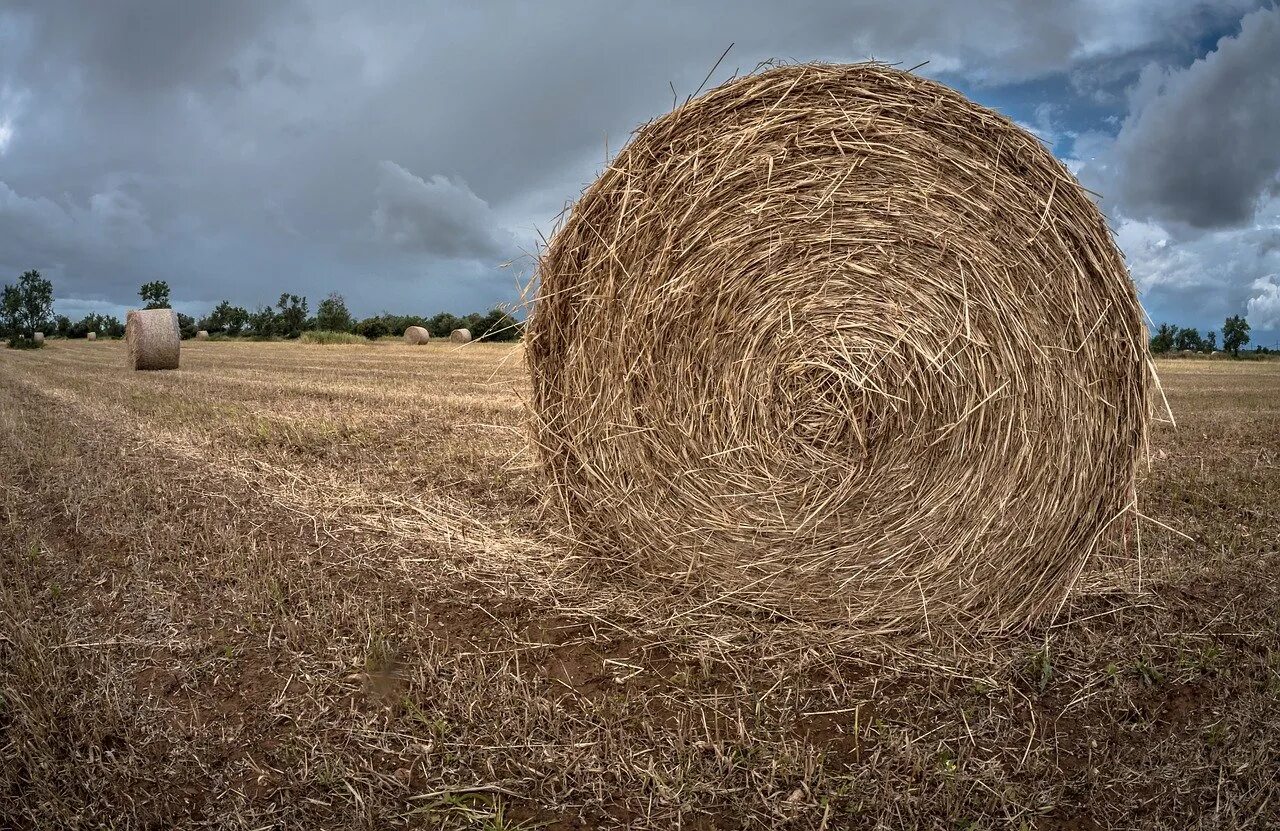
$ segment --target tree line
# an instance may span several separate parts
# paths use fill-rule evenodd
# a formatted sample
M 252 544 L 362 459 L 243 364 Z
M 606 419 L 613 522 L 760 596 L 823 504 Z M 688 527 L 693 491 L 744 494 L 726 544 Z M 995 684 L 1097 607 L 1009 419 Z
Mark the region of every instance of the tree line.
M 1173 324 L 1161 323 L 1150 339 L 1151 353 L 1160 354 L 1174 352 L 1204 352 L 1211 353 L 1218 350 L 1217 339 L 1217 331 L 1209 330 L 1203 335 L 1194 327 L 1180 327 Z M 1231 353 L 1232 357 L 1237 357 L 1240 349 L 1250 341 L 1250 327 L 1246 319 L 1238 315 L 1234 315 L 1225 319 L 1222 329 L 1222 350 Z M 1257 351 L 1264 351 L 1263 347 L 1259 346 Z
M 283 292 L 275 306 L 262 306 L 253 312 L 224 300 L 199 320 L 185 313 L 176 313 L 182 338 L 192 338 L 202 329 L 212 336 L 266 339 L 294 339 L 311 330 L 360 335 L 372 340 L 387 335 L 400 336 L 409 326 L 423 326 L 435 337 L 447 337 L 454 329 L 467 328 L 474 338 L 496 341 L 516 341 L 522 334 L 522 323 L 502 309 L 459 316 L 443 312 L 430 317 L 385 313 L 358 320 L 349 311 L 344 296 L 335 292 L 321 300 L 314 315 L 310 314 L 307 297 Z M 39 346 L 34 339 L 35 332 L 69 338 L 84 338 L 91 332 L 110 337 L 122 337 L 125 327 L 115 316 L 90 313 L 75 323 L 65 315 L 53 315 L 53 283 L 34 270 L 23 273 L 15 285 L 5 285 L 0 300 L 0 336 L 15 348 Z M 138 292 L 145 309 L 171 308 L 170 289 L 166 281 L 153 281 L 143 284 Z

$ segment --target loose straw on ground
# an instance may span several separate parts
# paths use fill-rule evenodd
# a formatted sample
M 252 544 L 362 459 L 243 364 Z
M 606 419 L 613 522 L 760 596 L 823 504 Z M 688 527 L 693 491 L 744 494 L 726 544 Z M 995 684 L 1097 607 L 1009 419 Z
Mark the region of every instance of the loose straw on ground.
M 161 370 L 178 368 L 181 340 L 177 314 L 171 309 L 131 310 L 127 314 L 125 337 L 128 346 L 129 364 L 134 370 Z
M 527 333 L 535 449 L 569 526 L 583 546 L 638 577 L 700 588 L 713 600 L 819 621 L 864 621 L 910 629 L 949 620 L 982 628 L 1017 627 L 1055 610 L 1099 544 L 1105 528 L 1130 504 L 1147 421 L 1146 335 L 1135 291 L 1102 214 L 1070 174 L 1033 135 L 938 83 L 878 64 L 786 66 L 732 81 L 644 126 L 580 199 L 541 257 L 539 291 Z
M 418 326 L 410 326 L 405 331 L 404 338 L 407 343 L 413 345 L 417 345 L 426 344 L 430 338 L 430 334 L 425 328 Z

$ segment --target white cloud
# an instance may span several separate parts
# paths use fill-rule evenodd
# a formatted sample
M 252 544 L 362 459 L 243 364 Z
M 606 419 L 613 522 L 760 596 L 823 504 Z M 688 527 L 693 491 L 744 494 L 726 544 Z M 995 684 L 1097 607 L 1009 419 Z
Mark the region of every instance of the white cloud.
M 1272 274 L 1254 281 L 1251 288 L 1259 292 L 1248 300 L 1246 317 L 1253 327 L 1264 329 L 1280 329 L 1280 275 Z
M 495 263 L 516 254 L 515 240 L 499 226 L 488 203 L 476 195 L 464 181 L 435 174 L 425 181 L 394 162 L 384 161 L 379 164 L 379 181 L 375 193 L 377 203 L 370 218 L 374 239 L 411 252 L 436 255 L 443 258 L 480 260 Z

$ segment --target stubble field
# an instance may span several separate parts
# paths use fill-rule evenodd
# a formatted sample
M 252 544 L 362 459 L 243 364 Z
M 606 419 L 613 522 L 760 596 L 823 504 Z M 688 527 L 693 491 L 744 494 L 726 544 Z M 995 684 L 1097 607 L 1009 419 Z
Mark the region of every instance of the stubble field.
M 293 343 L 184 343 L 180 372 L 127 372 L 120 342 L 55 341 L 35 353 L 0 350 L 0 828 L 816 828 L 1280 828 L 1280 363 L 1182 360 L 1158 365 L 1178 426 L 1156 425 L 1139 510 L 1058 617 L 1024 633 L 997 635 L 934 631 L 915 641 L 791 622 L 687 584 L 647 583 L 575 552 L 530 465 L 522 426 L 527 385 L 519 347 L 485 344 L 310 346 Z

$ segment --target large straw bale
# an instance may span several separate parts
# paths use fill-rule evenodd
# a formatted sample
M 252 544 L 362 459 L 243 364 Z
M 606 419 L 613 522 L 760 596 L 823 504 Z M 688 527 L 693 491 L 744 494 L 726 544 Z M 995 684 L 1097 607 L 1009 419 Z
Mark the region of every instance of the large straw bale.
M 472 339 L 471 332 L 466 328 L 453 329 L 450 335 L 450 341 L 454 343 L 469 343 Z
M 209 332 L 206 330 L 198 330 L 196 334 L 196 340 L 209 340 Z
M 153 309 L 148 310 L 130 310 L 127 315 L 125 336 L 128 347 L 129 365 L 136 370 L 178 369 L 181 339 L 177 315 L 172 309 Z
M 534 447 L 572 533 L 585 546 L 637 576 L 705 589 L 713 600 L 805 619 L 913 629 L 949 620 L 982 628 L 1017 627 L 1057 609 L 1117 519 L 1133 507 L 1135 470 L 1147 428 L 1149 376 L 1144 325 L 1133 285 L 1100 211 L 1067 170 L 1037 139 L 1004 117 L 935 82 L 881 64 L 784 66 L 732 81 L 644 126 L 579 200 L 540 258 L 539 291 L 527 334 Z
M 404 338 L 407 343 L 413 345 L 420 345 L 425 344 L 430 340 L 430 335 L 427 329 L 419 326 L 410 326 L 405 331 Z
M 45 339 L 45 333 L 37 331 L 33 333 L 33 338 L 36 343 L 43 343 Z
M 88 340 L 93 341 L 97 339 L 97 332 L 88 332 L 86 336 Z

